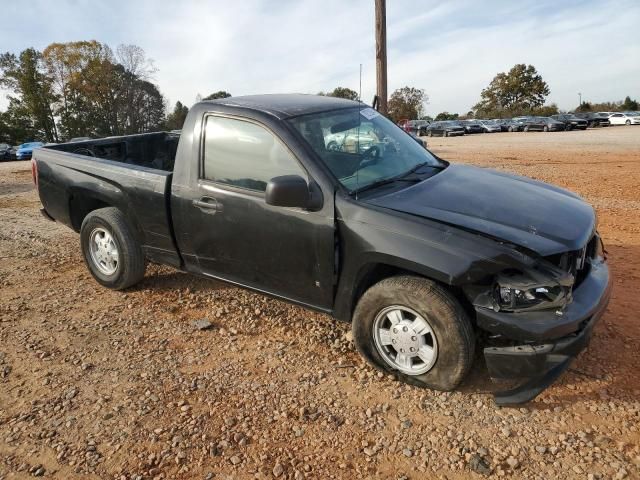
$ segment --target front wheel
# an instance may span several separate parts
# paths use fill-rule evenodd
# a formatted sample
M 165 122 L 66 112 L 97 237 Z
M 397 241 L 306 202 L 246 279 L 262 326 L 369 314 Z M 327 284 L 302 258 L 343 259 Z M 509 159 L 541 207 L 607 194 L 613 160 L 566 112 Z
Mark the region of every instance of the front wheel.
M 81 247 L 85 262 L 90 272 L 96 281 L 105 287 L 117 290 L 125 289 L 139 282 L 144 277 L 145 267 L 144 255 L 139 243 L 135 238 L 131 229 L 127 223 L 124 214 L 116 208 L 110 207 L 92 211 L 85 218 L 81 227 Z
M 448 137 L 448 132 L 446 131 L 443 132 L 443 137 Z
M 631 121 L 630 120 L 626 120 L 625 125 L 631 125 Z
M 352 330 L 355 345 L 362 356 L 372 365 L 382 371 L 393 374 L 398 380 L 418 386 L 447 391 L 455 388 L 466 375 L 472 363 L 475 343 L 472 325 L 457 300 L 446 290 L 428 279 L 410 276 L 398 276 L 383 280 L 366 291 L 359 301 L 354 314 Z
M 524 132 L 528 132 L 529 130 L 529 126 L 525 126 L 523 129 Z

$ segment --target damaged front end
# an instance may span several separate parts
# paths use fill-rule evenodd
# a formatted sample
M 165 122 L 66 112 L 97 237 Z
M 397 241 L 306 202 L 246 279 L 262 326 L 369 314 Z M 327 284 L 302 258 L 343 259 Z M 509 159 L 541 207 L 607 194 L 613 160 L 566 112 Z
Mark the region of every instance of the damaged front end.
M 475 308 L 477 326 L 484 331 L 484 356 L 491 377 L 501 379 L 523 379 L 524 383 L 515 389 L 495 394 L 496 403 L 503 405 L 519 404 L 531 400 L 555 381 L 571 362 L 588 344 L 593 327 L 606 308 L 610 294 L 610 278 L 600 237 L 595 233 L 587 245 L 578 251 L 564 253 L 548 258 L 517 260 L 522 257 L 516 254 L 513 265 L 495 274 L 481 284 L 466 288 L 465 292 Z

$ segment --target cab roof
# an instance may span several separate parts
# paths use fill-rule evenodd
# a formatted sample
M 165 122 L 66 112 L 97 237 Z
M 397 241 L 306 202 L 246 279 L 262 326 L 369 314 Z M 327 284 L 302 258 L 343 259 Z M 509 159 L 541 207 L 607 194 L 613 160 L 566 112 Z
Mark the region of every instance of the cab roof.
M 281 119 L 302 115 L 346 108 L 359 107 L 367 108 L 368 106 L 356 101 L 327 96 L 304 94 L 264 94 L 262 95 L 238 96 L 206 101 L 202 102 L 263 112 L 274 116 Z

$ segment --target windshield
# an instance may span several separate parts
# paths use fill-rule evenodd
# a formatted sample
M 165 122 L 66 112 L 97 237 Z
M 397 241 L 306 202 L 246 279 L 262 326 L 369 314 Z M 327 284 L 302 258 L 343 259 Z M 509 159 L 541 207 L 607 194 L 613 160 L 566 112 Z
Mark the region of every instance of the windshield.
M 396 125 L 373 109 L 366 107 L 299 116 L 288 120 L 332 172 L 342 185 L 352 192 L 381 181 L 407 174 L 421 165 L 442 166 L 439 161 L 413 138 Z

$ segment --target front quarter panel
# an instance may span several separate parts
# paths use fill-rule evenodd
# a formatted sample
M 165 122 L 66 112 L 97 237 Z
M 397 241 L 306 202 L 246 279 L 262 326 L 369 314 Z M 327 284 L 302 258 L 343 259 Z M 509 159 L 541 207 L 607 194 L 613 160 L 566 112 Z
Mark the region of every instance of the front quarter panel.
M 520 253 L 508 244 L 445 224 L 369 205 L 338 194 L 336 198 L 337 222 L 341 256 L 339 277 L 334 314 L 339 319 L 349 321 L 355 304 L 358 286 L 362 278 L 371 267 L 380 264 L 415 273 L 448 285 L 455 286 L 477 283 L 509 267 L 526 264 L 532 260 L 524 253 Z

